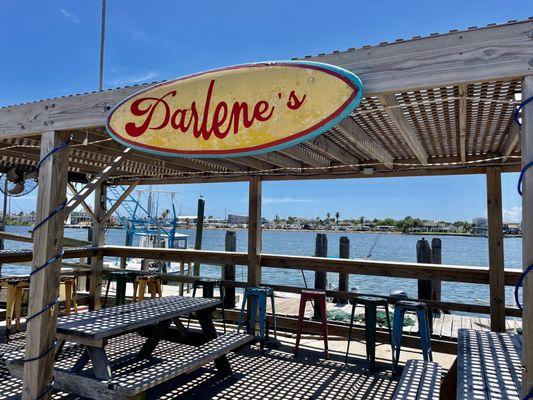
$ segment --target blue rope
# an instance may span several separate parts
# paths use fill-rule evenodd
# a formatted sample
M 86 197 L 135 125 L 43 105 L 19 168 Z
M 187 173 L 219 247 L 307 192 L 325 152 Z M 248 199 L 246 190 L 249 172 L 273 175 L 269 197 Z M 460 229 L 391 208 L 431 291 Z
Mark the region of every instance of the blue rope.
M 25 363 L 35 361 L 46 356 L 47 355 L 55 348 L 57 344 L 57 340 L 55 338 L 51 346 L 44 352 L 39 355 L 39 356 L 28 358 L 23 359 L 24 364 Z
M 54 257 L 50 259 L 44 264 L 41 266 L 30 272 L 30 277 L 46 267 L 53 263 L 59 259 L 64 255 L 64 251 L 61 251 L 60 254 L 59 254 Z
M 26 322 L 27 322 L 35 318 L 40 315 L 49 310 L 54 306 L 59 303 L 59 296 L 55 301 L 46 305 L 45 307 L 35 314 L 32 315 L 26 318 Z
M 515 285 L 514 294 L 515 302 L 518 308 L 522 311 L 523 309 L 522 305 L 520 304 L 518 292 L 520 287 L 522 286 L 523 281 L 528 273 L 533 270 L 533 264 L 527 267 L 521 274 L 516 284 Z
M 67 203 L 67 200 L 65 200 L 45 218 L 37 224 L 35 226 L 33 230 L 33 232 L 34 232 L 43 225 L 55 215 L 64 209 Z
M 52 150 L 47 154 L 37 163 L 36 168 L 39 169 L 45 161 L 55 153 L 61 150 L 67 146 L 71 141 L 72 139 L 72 134 L 67 140 Z
M 521 125 L 521 124 L 519 120 L 519 114 L 525 105 L 532 101 L 533 101 L 533 96 L 532 96 L 527 99 L 521 102 L 517 109 L 515 111 L 514 116 L 514 120 L 520 127 Z
M 533 162 L 530 162 L 524 166 L 521 170 L 518 181 L 517 188 L 518 192 L 522 197 L 522 182 L 526 172 L 529 168 L 533 166 Z
M 37 397 L 36 400 L 39 400 L 43 398 L 54 388 L 55 384 L 55 380 L 52 380 L 45 388 Z

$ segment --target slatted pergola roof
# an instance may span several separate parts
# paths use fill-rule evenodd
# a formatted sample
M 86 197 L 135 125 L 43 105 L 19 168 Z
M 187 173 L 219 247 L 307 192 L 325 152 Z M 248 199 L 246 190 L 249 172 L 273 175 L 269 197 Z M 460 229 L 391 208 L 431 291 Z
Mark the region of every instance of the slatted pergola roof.
M 303 58 L 336 65 L 352 71 L 360 77 L 365 89 L 365 98 L 353 114 L 327 133 L 291 148 L 262 155 L 225 159 L 193 159 L 164 157 L 133 151 L 109 176 L 110 183 L 127 183 L 133 181 L 144 183 L 166 183 L 247 180 L 250 175 L 258 175 L 265 180 L 446 174 L 482 173 L 487 166 L 500 165 L 503 171 L 518 171 L 520 167 L 519 128 L 513 121 L 513 114 L 521 98 L 522 77 L 533 73 L 533 17 L 525 21 L 513 21 L 503 24 L 414 38 Z M 34 166 L 40 157 L 40 132 L 52 130 L 64 130 L 72 133 L 73 141 L 70 148 L 69 169 L 73 180 L 97 174 L 125 149 L 122 145 L 110 139 L 104 128 L 105 119 L 111 108 L 124 98 L 150 85 L 146 84 L 45 100 L 0 108 L 0 166 L 5 169 L 17 164 Z

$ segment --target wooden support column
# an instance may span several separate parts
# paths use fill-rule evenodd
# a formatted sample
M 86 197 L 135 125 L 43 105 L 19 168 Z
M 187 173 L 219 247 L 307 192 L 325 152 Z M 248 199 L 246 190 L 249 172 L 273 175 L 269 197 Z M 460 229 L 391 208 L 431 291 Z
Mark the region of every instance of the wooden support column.
M 97 219 L 93 224 L 93 232 L 92 241 L 94 246 L 104 246 L 106 219 L 105 221 L 106 209 L 106 185 L 100 184 L 94 189 L 94 212 Z M 89 306 L 91 310 L 97 310 L 101 308 L 102 275 L 103 271 L 103 256 L 97 256 L 91 258 L 91 264 L 92 266 L 90 278 L 90 302 Z
M 259 177 L 254 176 L 250 178 L 249 185 L 249 213 L 248 236 L 248 286 L 261 285 L 261 260 L 262 238 L 262 230 L 261 225 L 262 215 L 261 211 L 262 199 L 262 183 Z
M 522 345 L 523 357 L 522 398 L 533 391 L 533 272 L 530 272 L 523 282 L 523 347 Z M 530 168 L 524 178 L 523 184 L 522 207 L 522 249 L 523 267 L 524 269 L 533 264 L 533 169 Z M 523 166 L 533 161 L 533 103 L 529 102 L 524 108 L 522 119 L 521 143 L 522 149 L 522 166 Z M 522 98 L 527 99 L 533 96 L 533 76 L 525 77 L 523 85 Z
M 486 179 L 487 193 L 488 233 L 489 261 L 490 310 L 491 330 L 497 332 L 506 332 L 505 319 L 505 282 L 504 257 L 502 203 L 501 180 L 501 171 L 500 167 L 487 167 Z
M 230 286 L 224 288 L 224 305 L 226 309 L 233 309 L 236 303 L 235 296 L 235 287 L 228 287 Z M 236 252 L 236 231 L 226 231 L 225 238 L 225 252 Z M 236 268 L 234 264 L 225 264 L 222 270 L 222 279 L 226 281 L 235 281 L 236 273 Z
M 44 162 L 39 171 L 39 178 L 36 221 L 42 221 L 50 215 L 66 199 L 66 192 L 68 169 L 68 157 L 69 147 L 67 146 L 51 156 Z M 59 212 L 34 231 L 34 237 L 32 270 L 39 268 L 47 262 L 60 254 L 63 244 L 64 212 Z M 48 305 L 54 303 L 59 295 L 60 271 L 60 257 L 55 262 L 41 270 L 31 277 L 28 315 L 36 315 Z M 57 305 L 49 310 L 28 321 L 26 343 L 25 358 L 30 359 L 45 353 L 52 345 L 56 337 Z M 53 370 L 54 352 L 50 351 L 47 355 L 36 360 L 24 364 L 22 399 L 35 400 L 46 391 L 53 377 Z M 50 131 L 42 134 L 41 145 L 41 159 L 63 143 L 68 140 L 69 134 Z M 50 399 L 50 393 L 42 397 Z

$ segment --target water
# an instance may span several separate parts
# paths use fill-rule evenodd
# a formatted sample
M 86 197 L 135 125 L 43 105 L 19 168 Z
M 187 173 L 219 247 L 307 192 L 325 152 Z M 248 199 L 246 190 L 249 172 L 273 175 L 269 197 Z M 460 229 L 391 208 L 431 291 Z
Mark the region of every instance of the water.
M 442 263 L 447 264 L 474 266 L 488 266 L 488 239 L 478 237 L 438 236 L 442 241 Z M 310 256 L 314 255 L 315 232 L 289 232 L 263 231 L 263 252 L 268 253 Z M 416 262 L 416 243 L 421 237 L 412 235 L 382 234 L 371 256 L 371 260 Z M 418 283 L 413 279 L 407 279 L 354 275 L 350 275 L 350 287 L 358 287 L 361 292 L 386 295 L 395 290 L 403 289 L 411 296 L 416 297 Z M 488 285 L 484 285 L 448 282 L 442 282 L 442 300 L 466 303 L 488 304 L 489 298 Z M 372 233 L 328 233 L 328 257 L 338 257 L 339 237 L 348 236 L 350 240 L 350 257 L 355 258 L 365 258 L 378 234 Z M 263 268 L 263 283 L 278 284 L 305 287 L 301 271 L 269 268 Z M 521 268 L 521 238 L 505 238 L 504 243 L 506 268 Z M 206 230 L 203 234 L 203 249 L 224 251 L 224 230 Z M 106 244 L 124 245 L 125 230 L 111 229 L 106 232 Z M 30 266 L 16 265 L 3 265 L 2 275 L 28 274 Z M 247 252 L 247 231 L 237 231 L 237 251 Z M 65 229 L 65 236 L 87 240 L 87 229 Z M 220 277 L 220 266 L 202 266 L 202 275 L 216 277 Z M 6 249 L 30 249 L 32 244 L 6 241 Z M 8 226 L 6 231 L 27 235 L 30 227 L 18 226 Z M 237 266 L 237 280 L 246 281 L 246 271 L 244 267 Z M 506 301 L 508 305 L 513 305 L 512 287 L 506 287 Z M 195 234 L 194 230 L 183 230 L 179 232 L 190 235 L 189 247 L 193 246 Z M 328 281 L 337 286 L 337 274 L 328 274 Z M 313 272 L 305 272 L 307 283 L 313 285 Z

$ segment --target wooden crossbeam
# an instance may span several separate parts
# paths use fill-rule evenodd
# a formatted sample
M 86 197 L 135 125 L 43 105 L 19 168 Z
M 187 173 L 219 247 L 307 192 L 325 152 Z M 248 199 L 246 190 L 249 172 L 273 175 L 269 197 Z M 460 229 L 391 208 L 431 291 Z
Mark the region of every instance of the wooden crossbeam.
M 93 221 L 97 221 L 94 213 L 90 206 L 83 200 L 82 199 L 81 204 L 82 206 L 85 210 L 91 217 Z M 72 183 L 68 182 L 67 181 L 67 186 L 68 188 L 71 192 L 73 196 L 78 196 L 79 194 L 78 192 Z
M 139 180 L 129 185 L 129 186 L 116 201 L 106 213 L 100 222 L 102 222 L 107 221 L 124 201 L 138 185 L 141 181 Z
M 459 85 L 459 134 L 459 144 L 458 148 L 460 157 L 463 164 L 466 162 L 466 145 L 467 123 L 467 85 Z
M 330 167 L 330 162 L 326 159 L 318 157 L 314 157 L 311 153 L 301 146 L 297 145 L 280 151 L 280 153 L 286 155 L 291 156 L 308 164 L 314 167 Z
M 355 122 L 353 118 L 349 116 L 339 123 L 336 128 L 350 143 L 373 158 L 384 164 L 387 168 L 392 169 L 393 165 L 393 156 L 380 144 L 373 139 Z
M 276 166 L 274 165 L 259 159 L 251 157 L 238 157 L 236 158 L 231 158 L 230 161 L 249 167 L 255 170 L 269 170 L 275 168 Z
M 360 160 L 340 146 L 328 139 L 325 135 L 320 135 L 307 142 L 308 145 L 318 152 L 319 152 L 327 157 L 332 158 L 344 164 L 350 165 L 351 164 L 359 164 Z
M 377 95 L 380 102 L 381 102 L 390 118 L 409 148 L 420 162 L 422 165 L 427 165 L 428 156 L 416 134 L 411 127 L 400 106 L 394 94 Z
M 513 121 L 512 125 L 511 130 L 507 137 L 502 145 L 500 152 L 503 157 L 502 162 L 505 162 L 509 156 L 513 153 L 520 140 L 520 128 Z
M 96 187 L 100 186 L 121 163 L 126 159 L 128 155 L 131 151 L 131 148 L 125 148 L 122 155 L 118 156 L 82 189 L 77 195 L 73 197 L 67 202 L 66 211 L 67 215 L 69 214 L 79 205 L 94 191 Z

